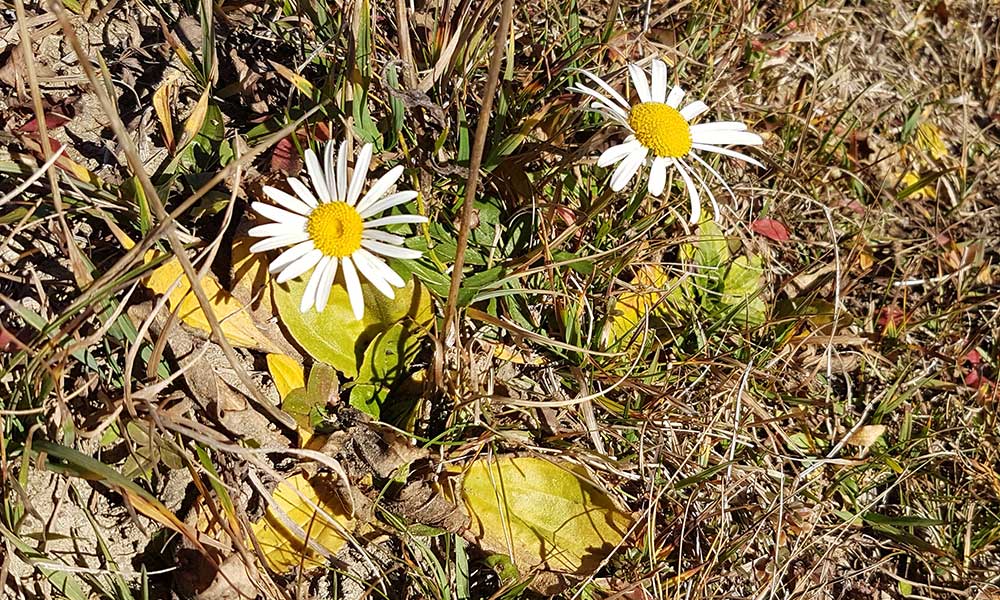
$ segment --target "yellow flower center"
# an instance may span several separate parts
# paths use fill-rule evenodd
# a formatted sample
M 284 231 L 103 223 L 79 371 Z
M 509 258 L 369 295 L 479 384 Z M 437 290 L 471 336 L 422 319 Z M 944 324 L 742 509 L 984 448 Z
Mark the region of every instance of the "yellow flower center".
M 628 122 L 633 131 L 636 138 L 643 146 L 652 150 L 657 157 L 677 158 L 685 156 L 691 150 L 692 140 L 689 123 L 677 110 L 664 103 L 654 102 L 645 102 L 634 106 L 630 112 Z
M 332 257 L 348 257 L 361 247 L 363 227 L 363 221 L 357 210 L 343 202 L 322 203 L 310 213 L 306 226 L 306 230 L 314 244 L 324 255 Z

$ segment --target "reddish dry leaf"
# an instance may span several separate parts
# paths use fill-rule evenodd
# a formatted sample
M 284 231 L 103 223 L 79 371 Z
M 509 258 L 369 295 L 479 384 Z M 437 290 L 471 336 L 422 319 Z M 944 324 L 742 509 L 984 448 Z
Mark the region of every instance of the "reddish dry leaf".
M 47 130 L 52 130 L 65 124 L 70 120 L 69 116 L 62 114 L 49 112 L 45 114 L 45 123 Z M 39 131 L 37 118 L 32 118 L 16 130 L 21 133 L 33 133 Z
M 68 152 L 65 152 L 55 161 L 54 166 L 68 173 L 81 181 L 95 186 L 100 185 L 101 180 L 84 166 L 78 163 L 68 156 Z M 44 160 L 44 155 L 40 139 L 36 132 L 22 137 L 22 141 L 29 150 L 34 153 L 39 160 Z M 48 140 L 51 152 L 56 154 L 62 145 L 59 141 L 50 137 Z
M 890 306 L 881 308 L 877 316 L 877 324 L 884 330 L 889 328 L 896 329 L 903 322 L 905 315 L 902 309 L 895 306 Z
M 965 357 L 965 360 L 974 365 L 979 365 L 982 359 L 980 353 L 975 349 L 970 350 Z
M 271 170 L 290 176 L 296 175 L 302 168 L 302 158 L 298 151 L 291 135 L 277 142 L 272 150 L 271 163 Z M 323 121 L 313 125 L 309 132 L 301 131 L 293 136 L 298 140 L 300 146 L 305 147 L 310 138 L 322 142 L 332 139 L 329 127 Z
M 780 242 L 788 241 L 790 237 L 789 233 L 784 224 L 774 219 L 765 218 L 756 220 L 751 223 L 751 230 L 756 233 L 765 237 L 773 241 Z
M 0 351 L 15 351 L 19 343 L 17 339 L 14 335 L 1 325 L 0 326 Z
M 292 140 L 291 136 L 284 138 L 277 142 L 272 150 L 271 159 L 271 169 L 289 176 L 297 174 L 302 169 L 302 160 Z

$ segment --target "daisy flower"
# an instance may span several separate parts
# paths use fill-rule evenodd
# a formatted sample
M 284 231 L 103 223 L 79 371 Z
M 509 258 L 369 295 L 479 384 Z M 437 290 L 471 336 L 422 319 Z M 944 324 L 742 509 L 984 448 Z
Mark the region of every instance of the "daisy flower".
M 383 257 L 413 259 L 421 257 L 421 252 L 403 247 L 406 238 L 378 229 L 387 225 L 425 223 L 428 218 L 418 215 L 395 215 L 372 219 L 378 213 L 413 200 L 418 194 L 414 191 L 390 191 L 402 175 L 403 166 L 394 167 L 372 184 L 362 196 L 372 155 L 372 144 L 366 144 L 358 153 L 352 175 L 348 177 L 348 152 L 345 140 L 336 153 L 334 141 L 326 144 L 322 166 L 316 154 L 309 148 L 305 153 L 305 162 L 312 187 L 294 176 L 287 180 L 295 195 L 264 185 L 263 192 L 279 206 L 255 201 L 251 209 L 274 222 L 250 228 L 249 236 L 265 238 L 251 246 L 251 252 L 263 252 L 291 246 L 270 263 L 269 270 L 281 284 L 311 271 L 299 308 L 303 313 L 314 307 L 321 312 L 325 309 L 339 267 L 356 319 L 362 319 L 364 312 L 364 303 L 359 274 L 387 297 L 394 298 L 393 287 L 405 287 L 405 281 L 385 263 Z
M 665 187 L 668 167 L 674 168 L 681 176 L 690 197 L 692 223 L 699 222 L 701 213 L 699 187 L 709 196 L 717 217 L 720 210 L 704 178 L 693 166 L 695 162 L 711 173 L 732 196 L 733 192 L 717 171 L 698 155 L 697 151 L 715 153 L 739 159 L 758 166 L 763 166 L 750 156 L 722 146 L 735 145 L 761 145 L 763 140 L 758 135 L 747 131 L 747 126 L 743 122 L 725 121 L 690 124 L 709 108 L 699 99 L 681 106 L 686 92 L 677 85 L 668 90 L 667 64 L 654 58 L 651 69 L 651 82 L 637 63 L 628 64 L 628 69 L 640 102 L 633 104 L 601 78 L 585 70 L 579 70 L 602 91 L 578 83 L 570 86 L 570 90 L 591 97 L 591 108 L 605 115 L 631 132 L 625 141 L 606 150 L 598 159 L 598 166 L 605 167 L 617 164 L 610 181 L 611 190 L 621 191 L 643 165 L 649 165 L 648 193 L 655 196 L 661 195 Z

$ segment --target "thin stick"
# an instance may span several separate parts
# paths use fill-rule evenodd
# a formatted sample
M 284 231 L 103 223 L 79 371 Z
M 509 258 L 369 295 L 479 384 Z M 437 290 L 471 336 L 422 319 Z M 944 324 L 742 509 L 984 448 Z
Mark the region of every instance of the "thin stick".
M 446 308 L 445 319 L 444 342 L 447 348 L 456 346 L 458 337 L 457 322 L 457 298 L 462 278 L 465 257 L 471 226 L 475 197 L 477 190 L 481 164 L 494 98 L 498 83 L 501 62 L 505 52 L 506 40 L 512 19 L 513 0 L 504 0 L 501 9 L 501 15 L 499 27 L 496 33 L 482 108 L 478 116 L 474 142 L 470 159 L 469 176 L 467 181 L 461 223 Z

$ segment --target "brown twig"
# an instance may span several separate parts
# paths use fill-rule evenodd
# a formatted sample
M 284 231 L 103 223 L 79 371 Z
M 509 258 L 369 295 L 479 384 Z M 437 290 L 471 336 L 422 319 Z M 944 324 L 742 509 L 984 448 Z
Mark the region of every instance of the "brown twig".
M 501 9 L 500 23 L 494 39 L 493 53 L 491 59 L 482 107 L 477 119 L 477 126 L 469 166 L 470 173 L 467 181 L 460 228 L 445 314 L 444 342 L 447 347 L 458 346 L 457 313 L 457 298 L 462 278 L 465 257 L 471 226 L 475 197 L 477 190 L 481 164 L 491 116 L 492 107 L 498 83 L 501 64 L 505 50 L 506 40 L 512 19 L 513 0 L 504 0 Z

